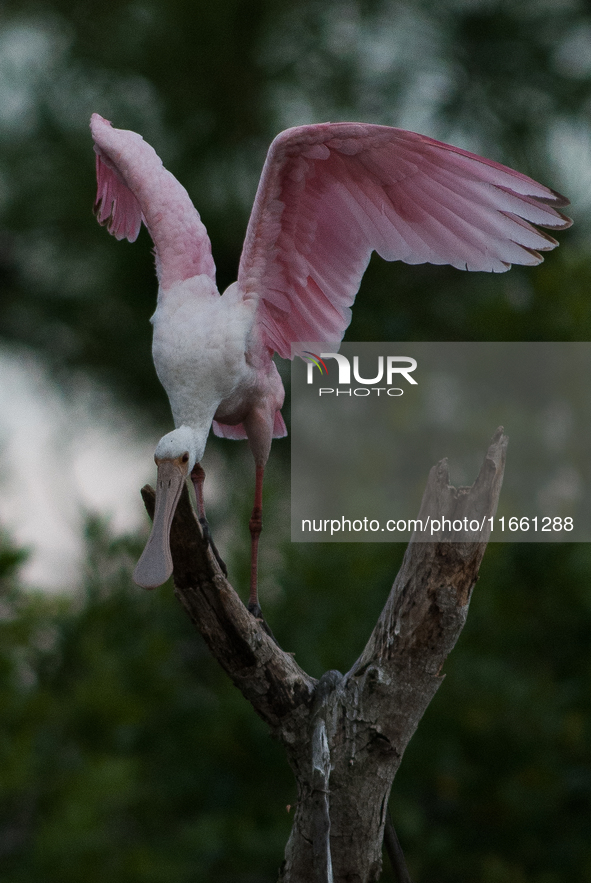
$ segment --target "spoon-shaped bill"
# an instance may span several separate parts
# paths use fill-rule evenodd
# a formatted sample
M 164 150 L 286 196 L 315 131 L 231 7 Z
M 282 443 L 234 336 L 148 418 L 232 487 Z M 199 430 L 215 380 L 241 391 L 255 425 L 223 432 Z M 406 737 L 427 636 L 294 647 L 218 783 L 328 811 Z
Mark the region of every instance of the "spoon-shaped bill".
M 158 464 L 154 519 L 151 534 L 133 573 L 133 579 L 136 584 L 146 589 L 153 589 L 163 584 L 173 573 L 173 563 L 170 548 L 170 528 L 186 475 L 176 462 L 165 460 Z

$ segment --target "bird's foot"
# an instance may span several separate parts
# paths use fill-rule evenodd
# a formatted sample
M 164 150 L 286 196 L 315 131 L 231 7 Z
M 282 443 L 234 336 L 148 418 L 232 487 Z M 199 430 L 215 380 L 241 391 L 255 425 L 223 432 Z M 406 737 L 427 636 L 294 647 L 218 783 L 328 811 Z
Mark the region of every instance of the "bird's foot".
M 258 602 L 254 602 L 250 601 L 247 606 L 249 611 L 255 618 L 264 622 L 264 618 L 263 617 L 261 608 Z
M 208 522 L 205 517 L 200 517 L 199 522 L 203 532 L 203 536 L 205 540 L 209 545 L 213 554 L 217 561 L 225 577 L 228 576 L 227 566 L 221 557 L 213 540 Z
M 279 647 L 278 642 L 263 616 L 261 608 L 258 602 L 248 602 L 247 608 L 249 611 L 262 626 L 264 630 Z

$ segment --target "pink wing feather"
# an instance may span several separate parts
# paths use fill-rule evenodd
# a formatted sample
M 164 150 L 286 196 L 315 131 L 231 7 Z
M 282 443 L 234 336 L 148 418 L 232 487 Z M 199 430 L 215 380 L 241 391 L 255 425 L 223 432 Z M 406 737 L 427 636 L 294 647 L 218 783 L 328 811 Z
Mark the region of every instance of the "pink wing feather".
M 176 283 L 203 273 L 215 281 L 215 268 L 207 232 L 186 190 L 163 165 L 153 148 L 136 133 L 113 128 L 110 122 L 93 113 L 91 120 L 91 128 L 97 160 L 97 197 L 95 208 L 97 219 L 118 239 L 136 240 L 143 219 L 155 246 L 157 272 L 161 287 L 165 289 Z
M 141 209 L 137 200 L 118 174 L 115 168 L 109 165 L 107 160 L 97 149 L 96 159 L 97 195 L 94 209 L 98 222 L 102 225 L 106 225 L 109 232 L 118 240 L 127 239 L 132 243 L 136 240 L 140 230 L 142 219 Z
M 213 419 L 212 427 L 215 435 L 219 437 L 236 440 L 241 440 L 249 438 L 242 423 L 234 425 L 223 424 Z M 287 436 L 287 429 L 280 411 L 276 411 L 274 417 L 273 438 L 281 438 Z
M 554 248 L 558 242 L 532 225 L 561 229 L 572 222 L 554 208 L 569 204 L 564 197 L 523 175 L 504 166 L 424 136 L 389 127 L 349 123 L 302 126 L 282 132 L 271 145 L 261 177 L 240 262 L 238 283 L 245 297 L 259 298 L 258 317 L 265 344 L 285 358 L 291 358 L 291 343 L 302 341 L 340 341 L 350 321 L 352 304 L 373 249 L 387 260 L 452 265 L 460 269 L 503 272 L 513 264 L 535 265 L 543 261 L 539 252 Z

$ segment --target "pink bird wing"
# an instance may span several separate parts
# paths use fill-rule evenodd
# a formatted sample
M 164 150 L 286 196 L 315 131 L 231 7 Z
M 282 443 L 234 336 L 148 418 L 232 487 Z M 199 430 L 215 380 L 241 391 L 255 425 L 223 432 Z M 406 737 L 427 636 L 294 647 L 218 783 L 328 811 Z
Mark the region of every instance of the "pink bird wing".
M 118 239 L 136 240 L 143 219 L 155 245 L 156 267 L 161 287 L 166 290 L 173 284 L 203 273 L 215 281 L 215 268 L 207 232 L 186 190 L 163 165 L 153 148 L 136 133 L 112 128 L 111 123 L 94 113 L 91 119 L 91 129 L 97 160 L 97 196 L 95 210 L 99 223 L 106 224 L 110 233 Z
M 109 165 L 107 160 L 97 151 L 96 158 L 97 194 L 95 204 L 95 212 L 97 219 L 101 225 L 106 225 L 108 230 L 117 240 L 127 239 L 132 243 L 136 240 L 140 230 L 142 219 L 141 209 L 136 198 L 119 176 L 115 168 Z
M 214 433 L 218 437 L 236 440 L 240 440 L 249 438 L 242 423 L 235 425 L 222 424 L 214 419 L 212 424 Z M 273 438 L 281 438 L 287 436 L 287 429 L 283 418 L 280 411 L 276 411 L 274 417 Z
M 246 431 L 242 423 L 234 425 L 220 423 L 220 422 L 214 419 L 212 425 L 214 433 L 217 437 L 236 440 L 248 439 Z
M 264 343 L 283 357 L 291 358 L 291 343 L 303 341 L 339 342 L 350 321 L 352 304 L 373 249 L 386 259 L 412 263 L 450 264 L 460 269 L 503 272 L 513 264 L 536 265 L 543 259 L 538 252 L 553 249 L 558 242 L 532 225 L 561 229 L 570 226 L 571 221 L 555 209 L 569 203 L 562 196 L 516 171 L 457 148 L 414 133 L 389 127 L 349 123 L 297 127 L 281 133 L 272 143 L 262 173 L 241 257 L 238 282 L 245 297 L 259 298 L 258 317 Z

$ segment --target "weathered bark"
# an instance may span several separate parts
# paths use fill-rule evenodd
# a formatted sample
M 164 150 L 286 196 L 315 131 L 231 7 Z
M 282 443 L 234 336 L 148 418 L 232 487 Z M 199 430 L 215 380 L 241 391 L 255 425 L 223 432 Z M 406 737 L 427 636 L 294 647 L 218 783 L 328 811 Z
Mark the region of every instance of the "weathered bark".
M 424 542 L 425 536 L 416 535 L 410 543 L 386 604 L 361 656 L 346 675 L 329 671 L 318 681 L 305 673 L 270 637 L 261 621 L 254 620 L 223 574 L 203 538 L 185 487 L 171 532 L 175 592 L 214 655 L 285 748 L 297 782 L 298 800 L 280 878 L 283 883 L 366 883 L 379 879 L 387 804 L 392 782 L 408 743 L 443 678 L 441 670 L 466 620 L 468 606 L 490 531 L 488 519 L 495 514 L 504 468 L 507 439 L 499 429 L 492 441 L 477 480 L 471 488 L 450 488 L 446 460 L 432 468 L 419 514 L 458 519 L 477 519 L 483 524 L 475 542 L 449 543 L 438 534 L 438 542 Z M 153 512 L 153 491 L 147 487 L 142 490 L 148 512 Z

